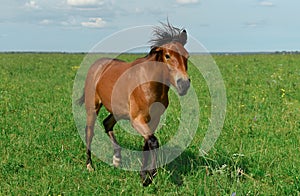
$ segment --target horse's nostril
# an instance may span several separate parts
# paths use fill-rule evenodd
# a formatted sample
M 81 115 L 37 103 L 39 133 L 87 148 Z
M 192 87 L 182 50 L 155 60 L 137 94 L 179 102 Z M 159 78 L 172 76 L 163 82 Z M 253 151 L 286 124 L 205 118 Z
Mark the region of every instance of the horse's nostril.
M 180 85 L 183 81 L 183 79 L 178 79 L 177 81 L 177 85 Z
M 180 88 L 185 88 L 183 89 L 188 88 L 189 88 L 190 84 L 190 79 L 185 80 L 183 79 L 178 79 L 177 82 L 177 86 Z
M 177 89 L 180 96 L 182 96 L 186 94 L 190 86 L 190 80 L 188 79 L 178 79 L 177 82 Z

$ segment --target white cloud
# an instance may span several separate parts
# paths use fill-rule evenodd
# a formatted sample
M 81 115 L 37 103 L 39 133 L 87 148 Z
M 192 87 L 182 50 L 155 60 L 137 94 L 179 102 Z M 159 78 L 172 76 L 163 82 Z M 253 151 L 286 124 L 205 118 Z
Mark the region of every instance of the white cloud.
M 198 3 L 198 0 L 176 0 L 177 3 L 182 4 L 189 4 Z
M 267 25 L 266 21 L 262 21 L 264 20 L 260 21 L 257 21 L 247 22 L 243 25 L 245 25 L 245 27 L 250 28 L 256 28 L 263 27 Z
M 45 19 L 41 21 L 40 20 L 40 24 L 44 25 L 48 25 L 54 22 L 51 20 Z
M 143 13 L 143 10 L 140 8 L 136 7 L 135 9 L 135 13 Z
M 255 22 L 249 22 L 245 23 L 245 26 L 250 28 L 254 28 L 259 26 L 259 24 Z
M 103 1 L 101 0 L 67 0 L 67 4 L 71 6 L 80 6 L 78 7 L 82 6 L 84 7 L 87 6 L 92 6 L 99 5 L 103 4 Z
M 105 26 L 106 22 L 107 21 L 105 21 L 101 18 L 89 18 L 89 21 L 87 22 L 82 22 L 81 25 L 85 27 L 96 28 L 101 28 Z
M 39 7 L 36 3 L 36 2 L 32 0 L 30 1 L 25 3 L 25 7 L 33 9 L 38 9 Z
M 274 3 L 269 1 L 260 1 L 259 4 L 260 6 L 269 7 L 273 7 L 274 5 Z

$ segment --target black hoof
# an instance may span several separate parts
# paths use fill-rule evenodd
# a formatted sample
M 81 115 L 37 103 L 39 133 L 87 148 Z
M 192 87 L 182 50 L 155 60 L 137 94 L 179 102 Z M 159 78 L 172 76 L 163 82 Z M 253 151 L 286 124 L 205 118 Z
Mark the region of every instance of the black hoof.
M 144 187 L 146 187 L 150 185 L 151 183 L 152 185 L 153 180 L 152 182 L 152 178 L 151 178 L 148 176 L 147 175 L 146 179 L 144 179 L 142 183 Z
M 157 171 L 158 170 L 154 169 L 150 171 L 141 171 L 140 173 L 142 181 L 143 186 L 146 187 L 150 185 L 153 181 L 154 177 L 157 175 Z

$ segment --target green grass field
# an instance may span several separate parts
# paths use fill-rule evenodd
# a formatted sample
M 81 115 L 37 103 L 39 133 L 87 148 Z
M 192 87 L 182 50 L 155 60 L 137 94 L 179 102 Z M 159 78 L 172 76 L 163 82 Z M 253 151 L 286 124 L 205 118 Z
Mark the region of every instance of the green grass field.
M 199 147 L 207 129 L 210 115 L 210 95 L 203 76 L 191 67 L 190 72 L 194 87 L 198 90 L 201 120 L 196 136 L 188 148 L 173 162 L 161 168 L 153 184 L 145 188 L 141 186 L 139 172 L 125 171 L 111 167 L 94 156 L 95 172 L 89 173 L 85 167 L 85 146 L 78 133 L 72 116 L 72 93 L 73 83 L 78 67 L 84 58 L 84 54 L 0 54 L 0 150 L 1 154 L 0 165 L 0 195 L 102 195 L 231 195 L 235 193 L 239 195 L 300 195 L 300 55 L 285 54 L 221 55 L 213 56 L 222 74 L 226 88 L 227 98 L 227 109 L 224 127 L 213 149 L 204 157 L 199 157 Z M 176 126 L 178 100 L 172 92 L 170 111 L 165 124 L 157 135 L 162 143 L 167 142 Z M 134 149 L 142 149 L 142 141 L 140 137 L 135 137 L 129 140 L 131 136 L 118 129 L 116 133 L 121 144 Z M 137 57 L 136 55 L 124 55 L 123 59 L 130 61 Z M 98 118 L 105 116 L 104 109 Z

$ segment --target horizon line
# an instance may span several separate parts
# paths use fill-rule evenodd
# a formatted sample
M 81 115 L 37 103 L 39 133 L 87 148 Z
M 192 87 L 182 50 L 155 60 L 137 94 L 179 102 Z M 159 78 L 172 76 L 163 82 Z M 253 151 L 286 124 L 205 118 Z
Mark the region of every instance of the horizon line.
M 76 51 L 78 52 L 72 51 L 74 52 L 70 51 L 0 51 L 0 54 L 19 53 L 28 53 L 45 54 L 49 53 L 64 54 L 149 54 L 146 52 L 130 52 L 126 53 L 110 52 L 92 52 Z M 287 53 L 296 54 L 300 54 L 300 51 L 296 50 L 283 50 L 281 51 L 275 50 L 273 51 L 226 51 L 202 52 L 188 52 L 191 54 L 280 54 Z

